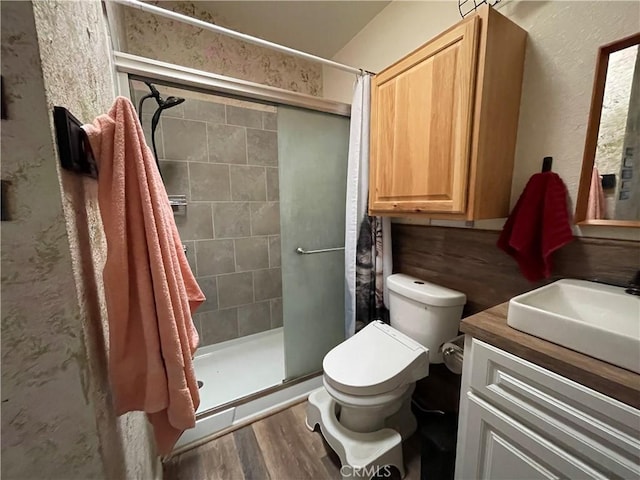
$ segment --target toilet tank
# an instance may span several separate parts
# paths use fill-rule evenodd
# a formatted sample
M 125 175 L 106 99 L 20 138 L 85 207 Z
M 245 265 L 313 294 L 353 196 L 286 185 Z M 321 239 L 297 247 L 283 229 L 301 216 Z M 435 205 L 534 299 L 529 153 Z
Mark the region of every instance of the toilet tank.
M 442 363 L 443 359 L 440 350 L 441 345 L 447 341 L 457 336 L 463 308 L 467 298 L 463 293 L 420 280 L 405 274 L 393 274 L 388 277 L 386 281 L 389 297 L 390 322 L 392 327 L 400 331 L 415 340 L 429 349 L 429 363 Z

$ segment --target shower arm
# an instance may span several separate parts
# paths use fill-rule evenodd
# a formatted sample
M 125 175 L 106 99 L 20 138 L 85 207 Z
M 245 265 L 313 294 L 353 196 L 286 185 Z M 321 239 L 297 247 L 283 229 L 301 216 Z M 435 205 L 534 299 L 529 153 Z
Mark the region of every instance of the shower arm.
M 155 98 L 158 106 L 152 117 L 151 128 L 151 136 L 153 152 L 157 168 L 162 178 L 162 174 L 159 163 L 155 138 L 155 134 L 159 120 L 163 110 L 171 108 L 184 102 L 184 98 L 170 96 L 163 100 L 160 93 L 154 85 L 150 82 L 145 81 L 145 83 L 151 92 L 140 99 L 138 107 L 138 115 L 141 124 L 142 122 L 142 110 L 144 101 L 151 97 Z
M 157 168 L 160 175 L 164 182 L 164 180 L 158 158 L 156 146 L 155 136 L 157 125 L 163 110 L 163 109 L 160 105 L 154 113 L 152 118 L 151 129 L 152 144 L 153 152 Z
M 149 98 L 153 97 L 153 93 L 151 93 L 144 96 L 139 100 L 138 107 L 138 114 L 140 123 L 142 124 L 142 110 L 144 102 Z
M 159 107 L 162 107 L 164 103 L 160 95 L 160 93 L 151 82 L 145 81 L 145 85 L 150 89 L 150 93 L 141 98 L 139 102 L 138 109 L 139 120 L 142 124 L 142 108 L 145 101 L 149 98 L 155 98 L 156 101 Z
M 160 168 L 155 139 L 155 134 L 156 130 L 162 111 L 176 106 L 184 102 L 185 98 L 170 96 L 165 99 L 161 98 L 158 92 L 156 99 L 159 105 L 154 114 L 152 118 L 151 131 L 153 151 L 156 162 L 157 167 L 162 177 L 162 173 Z M 157 94 L 157 89 L 156 91 L 154 87 L 154 89 Z

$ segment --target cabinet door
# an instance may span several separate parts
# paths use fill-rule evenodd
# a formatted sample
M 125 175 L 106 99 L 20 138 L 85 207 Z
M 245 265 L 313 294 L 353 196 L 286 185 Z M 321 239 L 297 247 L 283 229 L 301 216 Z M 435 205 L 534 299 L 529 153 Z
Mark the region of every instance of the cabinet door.
M 465 349 L 465 361 L 469 360 L 471 367 L 468 388 L 501 411 L 527 425 L 533 430 L 549 439 L 569 452 L 580 452 L 588 463 L 611 478 L 640 478 L 640 411 L 586 387 L 483 342 L 473 338 L 471 349 Z
M 467 420 L 459 434 L 464 437 L 464 450 L 457 452 L 455 478 L 462 479 L 521 480 L 574 478 L 603 480 L 608 477 L 594 469 L 577 456 L 561 448 L 472 393 L 467 393 Z
M 374 78 L 372 87 L 370 208 L 371 213 L 418 212 L 464 213 L 466 206 L 473 96 L 475 82 L 477 42 L 479 17 L 475 16 L 456 25 L 416 51 L 385 70 Z

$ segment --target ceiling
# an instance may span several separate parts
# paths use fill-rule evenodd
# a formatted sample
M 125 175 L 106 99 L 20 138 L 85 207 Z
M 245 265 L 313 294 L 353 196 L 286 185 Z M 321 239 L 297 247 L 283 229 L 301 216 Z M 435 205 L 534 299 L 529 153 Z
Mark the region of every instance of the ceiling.
M 357 1 L 353 0 L 331 1 L 208 1 L 198 2 L 198 7 L 208 11 L 223 21 L 226 27 L 293 48 L 324 57 L 331 58 L 345 45 L 372 19 L 391 2 L 389 1 Z

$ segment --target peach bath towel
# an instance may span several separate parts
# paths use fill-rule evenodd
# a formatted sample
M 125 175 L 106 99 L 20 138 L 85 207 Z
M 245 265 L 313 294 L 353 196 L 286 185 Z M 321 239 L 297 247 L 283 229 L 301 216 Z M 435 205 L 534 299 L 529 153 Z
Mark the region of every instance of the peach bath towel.
M 117 415 L 136 410 L 145 411 L 154 430 L 159 452 L 168 454 L 183 431 L 195 426 L 195 413 L 200 401 L 192 359 L 198 343 L 198 336 L 190 316 L 205 299 L 190 269 L 180 240 L 166 192 L 152 153 L 147 145 L 134 107 L 127 98 L 118 97 L 108 114 L 99 116 L 92 124 L 83 126 L 98 164 L 98 198 L 107 244 L 107 257 L 103 274 L 109 326 L 109 371 Z
M 603 188 L 602 187 L 602 180 L 598 170 L 594 165 L 592 171 L 592 175 L 589 192 L 588 203 L 586 218 L 587 220 L 596 219 L 604 219 L 605 217 L 606 206 Z

